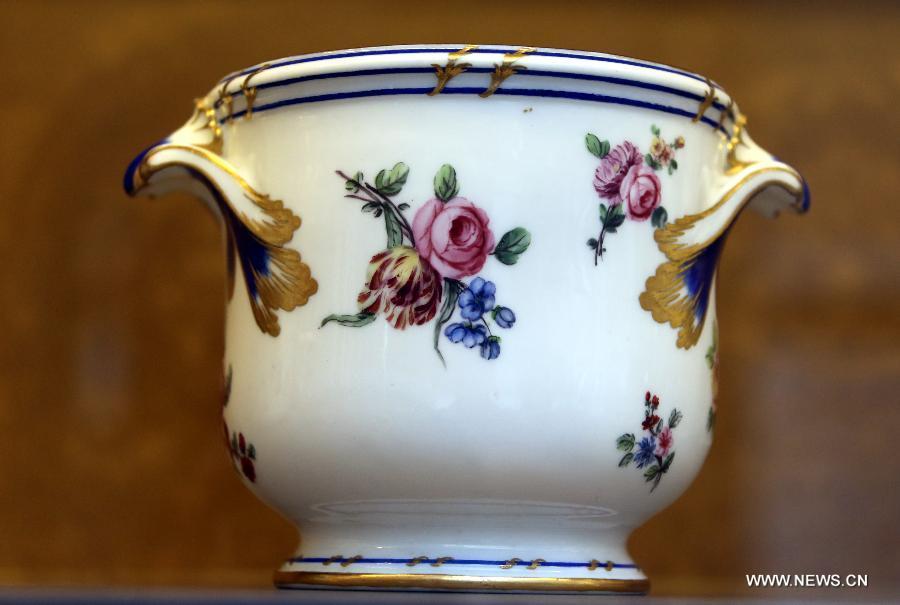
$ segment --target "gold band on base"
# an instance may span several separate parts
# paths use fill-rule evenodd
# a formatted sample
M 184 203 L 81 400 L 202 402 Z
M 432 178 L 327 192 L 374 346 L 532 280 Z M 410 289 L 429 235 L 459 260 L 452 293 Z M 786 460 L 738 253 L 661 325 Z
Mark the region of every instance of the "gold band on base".
M 441 574 L 308 572 L 302 571 L 275 571 L 274 583 L 277 588 L 302 588 L 308 586 L 316 586 L 346 588 L 454 590 L 497 591 L 576 592 L 590 592 L 632 594 L 644 594 L 649 591 L 650 583 L 645 579 L 628 580 L 601 578 L 575 578 L 474 576 Z

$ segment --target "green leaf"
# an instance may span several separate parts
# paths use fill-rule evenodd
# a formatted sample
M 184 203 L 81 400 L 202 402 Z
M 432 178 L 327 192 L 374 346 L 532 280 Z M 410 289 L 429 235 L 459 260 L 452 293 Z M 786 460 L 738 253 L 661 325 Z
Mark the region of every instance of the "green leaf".
M 670 172 L 678 169 L 678 164 L 676 160 L 672 158 L 669 163 Z
M 251 459 L 255 460 L 256 458 L 256 452 L 255 448 L 253 444 L 249 444 L 248 449 L 248 457 Z
M 592 133 L 588 133 L 585 138 L 586 147 L 590 153 L 591 153 L 602 160 L 609 152 L 610 148 L 610 143 L 607 141 L 601 141 L 597 136 Z
M 659 205 L 653 212 L 651 216 L 651 221 L 652 225 L 656 228 L 662 228 L 666 225 L 668 218 L 667 212 L 665 208 Z
M 403 238 L 402 224 L 395 214 L 390 208 L 384 214 L 387 238 L 387 247 L 392 248 L 402 244 Z
M 455 169 L 449 164 L 443 164 L 434 177 L 434 185 L 435 195 L 440 199 L 445 202 L 457 196 L 459 190 L 459 186 Z
M 456 280 L 445 278 L 443 284 L 443 291 L 445 295 L 444 301 L 439 314 L 435 322 L 433 338 L 433 346 L 441 361 L 445 365 L 444 359 L 439 347 L 440 336 L 443 325 L 447 323 L 452 317 L 459 295 L 462 289 L 462 284 Z
M 402 211 L 404 211 L 410 208 L 410 205 L 407 203 L 402 203 L 398 205 L 398 209 Z
M 594 238 L 590 238 L 586 243 L 588 247 L 593 249 L 597 247 L 598 243 L 598 240 Z
M 716 412 L 711 405 L 708 411 L 706 430 L 707 428 L 707 432 L 711 432 L 714 428 L 716 419 Z
M 409 170 L 407 166 L 403 163 L 399 161 L 390 171 L 382 170 L 377 174 L 375 184 L 378 191 L 387 196 L 391 196 L 395 195 L 401 191 L 402 187 L 406 182 Z
M 619 467 L 624 467 L 631 463 L 632 459 L 633 461 L 634 454 L 629 452 L 622 457 L 618 464 Z
M 630 452 L 633 450 L 635 443 L 635 439 L 636 439 L 634 434 L 628 433 L 620 436 L 617 440 L 617 449 L 626 452 Z
M 669 418 L 669 427 L 674 429 L 681 421 L 683 417 L 683 414 L 675 408 L 672 411 Z
M 373 322 L 376 318 L 376 314 L 363 311 L 353 315 L 344 315 L 332 314 L 323 319 L 320 325 L 320 328 L 331 322 L 335 322 L 343 326 L 352 327 L 361 327 Z
M 675 453 L 674 451 L 666 456 L 660 469 L 660 473 L 664 473 L 668 471 L 672 463 L 674 458 Z
M 350 192 L 357 193 L 364 178 L 363 173 L 358 171 L 353 179 L 349 179 L 345 181 L 345 189 Z
M 495 248 L 494 253 L 495 257 L 501 262 L 507 265 L 515 265 L 519 258 L 528 248 L 531 242 L 531 235 L 527 230 L 521 227 L 516 227 L 503 235 L 500 241 Z
M 622 204 L 617 204 L 610 207 L 606 213 L 601 212 L 601 220 L 607 232 L 615 233 L 618 227 L 624 223 L 626 216 Z
M 645 481 L 649 482 L 657 478 L 660 472 L 660 467 L 655 464 L 648 468 L 644 473 Z
M 654 124 L 652 125 L 651 126 L 651 133 L 655 135 L 655 136 L 659 136 L 660 134 L 660 129 Z

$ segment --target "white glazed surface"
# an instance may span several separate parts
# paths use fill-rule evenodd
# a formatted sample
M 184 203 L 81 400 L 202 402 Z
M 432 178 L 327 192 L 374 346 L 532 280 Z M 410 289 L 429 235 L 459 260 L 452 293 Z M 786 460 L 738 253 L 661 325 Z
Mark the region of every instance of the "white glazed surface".
M 282 201 L 303 223 L 286 246 L 299 252 L 318 283 L 318 291 L 293 312 L 278 311 L 279 336 L 263 333 L 254 320 L 238 262 L 235 291 L 227 307 L 225 367 L 232 369 L 231 396 L 224 413 L 228 427 L 255 445 L 255 480 L 247 486 L 301 529 L 300 557 L 412 558 L 422 556 L 477 560 L 614 561 L 616 569 L 517 567 L 501 572 L 517 576 L 643 578 L 623 547 L 628 533 L 682 494 L 697 473 L 712 442 L 706 419 L 713 401 L 713 376 L 706 355 L 713 343 L 714 291 L 698 342 L 688 349 L 676 347 L 676 330 L 654 319 L 638 302 L 647 280 L 665 260 L 649 222 L 626 221 L 607 243 L 607 251 L 596 266 L 585 240 L 598 234 L 598 201 L 592 178 L 600 161 L 585 149 L 586 132 L 616 144 L 629 139 L 646 152 L 655 125 L 666 139 L 685 138 L 674 174 L 659 173 L 663 203 L 671 221 L 712 208 L 730 181 L 724 171 L 728 139 L 707 124 L 642 108 L 569 99 L 460 95 L 363 97 L 283 107 L 224 124 L 222 155 L 254 188 Z M 478 275 L 497 284 L 497 301 L 516 310 L 516 325 L 503 333 L 501 357 L 489 361 L 440 335 L 445 366 L 432 348 L 433 324 L 395 329 L 380 317 L 362 329 L 320 324 L 331 313 L 354 313 L 370 258 L 385 248 L 384 224 L 344 197 L 344 181 L 334 171 L 372 175 L 399 162 L 409 166 L 408 180 L 395 201 L 410 203 L 409 217 L 434 194 L 433 176 L 444 163 L 454 165 L 462 195 L 486 211 L 496 238 L 519 225 L 531 232 L 531 245 L 515 265 L 507 266 L 490 257 Z M 616 438 L 629 432 L 640 438 L 646 391 L 659 395 L 662 419 L 676 407 L 684 416 L 674 431 L 673 464 L 654 490 L 635 466 L 620 467 Z M 416 572 L 497 575 L 497 567 L 449 563 L 438 569 L 425 565 Z M 728 226 L 745 201 L 738 194 L 732 209 L 695 228 L 709 236 Z M 347 568 L 331 567 L 327 571 L 410 572 L 409 566 L 358 562 Z M 655 80 L 702 91 L 703 84 L 667 73 L 653 73 Z M 177 149 L 158 153 L 154 161 L 194 162 Z M 322 562 L 285 564 L 287 570 L 324 571 Z M 155 192 L 183 186 L 175 175 L 167 184 L 160 171 Z M 322 93 L 332 80 L 310 82 L 304 94 Z M 344 68 L 369 67 L 385 59 L 367 58 Z M 640 91 L 639 98 L 659 102 L 658 92 Z M 747 151 L 777 165 L 750 142 Z M 261 83 L 284 76 L 262 72 Z M 486 75 L 462 74 L 466 78 L 484 83 Z M 599 85 L 575 81 L 568 90 Z M 770 177 L 799 185 L 781 172 Z M 279 89 L 268 101 L 290 96 Z M 498 57 L 478 57 L 491 65 Z

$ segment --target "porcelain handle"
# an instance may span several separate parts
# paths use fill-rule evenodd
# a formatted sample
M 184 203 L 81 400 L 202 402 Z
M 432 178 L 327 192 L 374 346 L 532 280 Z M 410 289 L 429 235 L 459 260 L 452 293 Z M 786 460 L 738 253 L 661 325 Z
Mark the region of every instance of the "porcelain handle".
M 677 346 L 686 350 L 697 344 L 704 326 L 717 265 L 729 229 L 745 207 L 751 205 L 764 214 L 775 217 L 780 210 L 789 208 L 799 213 L 805 212 L 809 206 L 808 188 L 804 180 L 793 168 L 775 159 L 752 141 L 744 129 L 744 121 L 740 116 L 735 125 L 735 131 L 726 148 L 726 168 L 712 189 L 712 203 L 703 211 L 681 217 L 655 231 L 654 238 L 665 259 L 646 281 L 644 292 L 640 296 L 640 304 L 658 323 L 667 323 L 678 331 Z
M 222 131 L 214 109 L 203 101 L 198 101 L 195 112 L 185 125 L 168 137 L 140 153 L 127 168 L 124 179 L 125 190 L 130 195 L 144 195 L 151 197 L 177 191 L 189 193 L 207 202 L 224 220 L 228 242 L 230 292 L 233 287 L 234 254 L 237 254 L 255 318 L 262 331 L 275 337 L 280 330 L 275 310 L 289 310 L 304 305 L 318 288 L 308 266 L 301 261 L 298 251 L 285 246 L 300 226 L 300 218 L 281 202 L 251 186 L 251 178 L 241 174 L 237 168 L 222 156 L 223 144 Z

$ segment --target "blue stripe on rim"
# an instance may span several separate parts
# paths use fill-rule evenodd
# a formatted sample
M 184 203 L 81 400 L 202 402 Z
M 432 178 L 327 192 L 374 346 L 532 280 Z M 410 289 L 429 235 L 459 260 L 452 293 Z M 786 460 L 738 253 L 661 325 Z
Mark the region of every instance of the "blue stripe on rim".
M 594 94 L 542 89 L 506 89 L 500 88 L 493 94 L 497 95 L 572 99 L 630 106 L 659 111 L 693 119 L 696 113 L 675 107 L 633 99 Z M 425 88 L 401 88 L 379 89 L 325 94 L 285 99 L 267 104 L 253 107 L 254 114 L 283 107 L 307 103 L 370 97 L 402 95 L 424 95 L 431 91 L 432 87 Z M 460 87 L 456 88 L 445 88 L 440 94 L 479 94 L 483 92 L 483 87 Z M 705 116 L 701 116 L 700 121 L 728 136 L 728 132 L 715 121 Z M 237 119 L 245 115 L 246 109 L 233 113 L 231 119 Z M 223 124 L 228 120 L 223 118 L 219 122 Z
M 446 52 L 451 53 L 460 50 L 459 45 L 450 47 L 400 48 L 365 49 L 327 54 L 319 54 L 294 57 L 270 63 L 267 69 L 332 59 L 399 54 L 420 54 L 436 52 Z M 611 56 L 601 56 L 545 50 L 537 50 L 527 55 L 587 60 L 633 66 L 680 75 L 705 83 L 707 79 L 697 74 L 664 65 Z M 494 48 L 476 48 L 471 50 L 466 54 L 500 54 L 517 51 L 520 47 L 501 46 Z M 220 83 L 231 78 L 249 74 L 265 63 L 230 74 L 222 79 Z M 713 82 L 714 86 L 725 92 L 719 85 Z
M 335 558 L 313 557 L 298 557 L 288 559 L 287 563 L 341 563 L 345 562 L 365 564 L 407 564 L 413 559 L 391 558 Z M 451 559 L 442 563 L 448 565 L 473 565 L 498 566 L 511 564 L 511 560 Z M 591 562 L 546 561 L 540 563 L 540 567 L 553 567 L 572 568 L 589 567 Z M 639 569 L 637 565 L 632 563 L 612 563 L 612 568 Z M 420 564 L 429 564 L 439 562 L 436 558 L 417 559 Z M 531 566 L 531 561 L 515 561 L 514 566 Z M 607 562 L 601 562 L 599 568 L 606 568 Z
M 530 69 L 517 72 L 517 75 L 526 76 L 549 77 L 609 83 L 613 84 L 656 91 L 674 95 L 700 102 L 704 100 L 703 96 L 673 87 L 618 77 Z M 405 74 L 433 74 L 435 69 L 424 67 L 411 67 L 409 68 L 389 68 L 358 70 L 339 72 L 333 72 L 296 77 L 264 83 L 254 86 L 258 90 L 263 90 L 282 87 L 304 82 L 348 77 Z M 465 73 L 493 73 L 493 68 L 469 68 Z M 714 101 L 711 106 L 720 111 L 726 111 L 727 107 L 718 101 Z M 229 94 L 233 97 L 243 96 L 243 90 L 237 90 Z M 217 108 L 223 103 L 220 98 L 215 104 Z M 729 117 L 733 117 L 729 111 Z

